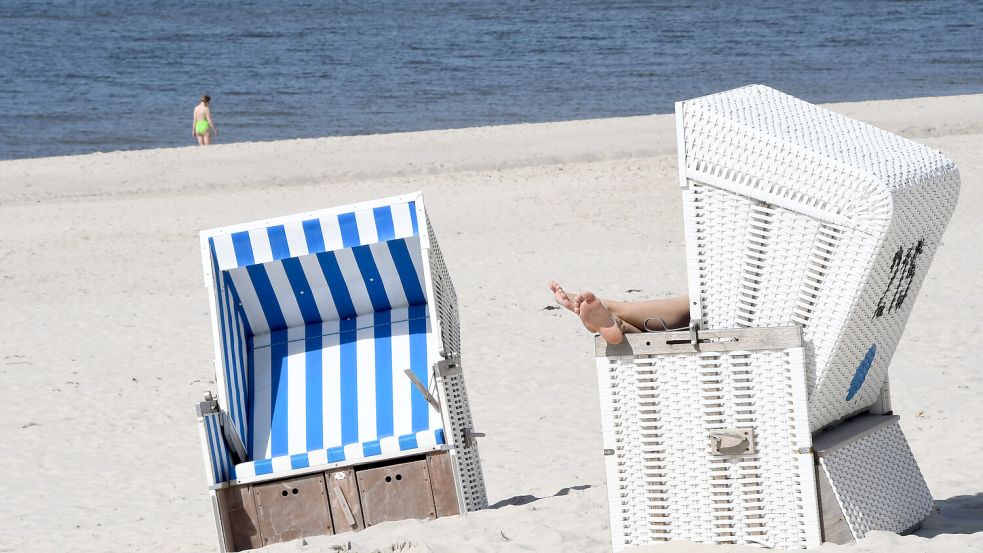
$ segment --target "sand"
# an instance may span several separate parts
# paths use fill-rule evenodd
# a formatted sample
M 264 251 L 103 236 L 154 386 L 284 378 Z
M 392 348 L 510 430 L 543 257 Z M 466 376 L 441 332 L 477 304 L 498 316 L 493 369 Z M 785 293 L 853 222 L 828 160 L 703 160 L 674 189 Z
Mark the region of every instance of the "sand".
M 211 335 L 197 241 L 199 229 L 422 189 L 461 301 L 464 361 L 477 429 L 486 433 L 481 450 L 492 509 L 464 517 L 382 524 L 363 532 L 276 545 L 270 551 L 610 551 L 592 337 L 570 313 L 543 309 L 553 303 L 545 283 L 554 277 L 570 289 L 585 287 L 612 298 L 652 298 L 685 291 L 685 261 L 672 115 L 384 135 L 225 145 L 0 162 L 0 475 L 0 551 L 213 551 L 216 543 L 192 406 L 206 389 L 214 389 Z M 820 551 L 983 551 L 983 426 L 979 410 L 983 381 L 975 348 L 981 345 L 983 268 L 977 215 L 983 206 L 983 95 L 831 105 L 838 111 L 939 148 L 959 164 L 963 181 L 960 203 L 925 284 L 891 370 L 894 406 L 939 508 L 915 537 L 875 533 L 851 549 L 827 545 Z M 751 548 L 675 544 L 643 551 L 737 552 Z

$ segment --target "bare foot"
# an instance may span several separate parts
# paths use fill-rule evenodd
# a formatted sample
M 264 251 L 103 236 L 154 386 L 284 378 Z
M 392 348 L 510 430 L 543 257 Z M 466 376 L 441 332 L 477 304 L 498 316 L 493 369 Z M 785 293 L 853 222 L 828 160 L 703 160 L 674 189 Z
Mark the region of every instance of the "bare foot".
M 554 294 L 556 302 L 563 307 L 577 314 L 576 304 L 575 306 L 574 301 L 555 280 L 550 280 L 549 287 Z
M 579 313 L 580 318 L 587 329 L 598 333 L 610 344 L 620 344 L 624 339 L 624 334 L 618 322 L 612 314 L 592 292 L 586 291 L 578 294 L 574 301 Z

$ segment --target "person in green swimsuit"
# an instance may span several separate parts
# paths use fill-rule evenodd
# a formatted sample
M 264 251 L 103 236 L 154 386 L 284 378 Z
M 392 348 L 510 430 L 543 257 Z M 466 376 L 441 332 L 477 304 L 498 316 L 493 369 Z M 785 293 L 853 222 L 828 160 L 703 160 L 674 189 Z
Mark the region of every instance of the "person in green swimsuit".
M 197 138 L 199 145 L 209 145 L 213 134 L 217 136 L 218 132 L 213 122 L 209 108 L 210 96 L 206 95 L 201 97 L 201 102 L 194 108 L 193 132 L 193 136 Z

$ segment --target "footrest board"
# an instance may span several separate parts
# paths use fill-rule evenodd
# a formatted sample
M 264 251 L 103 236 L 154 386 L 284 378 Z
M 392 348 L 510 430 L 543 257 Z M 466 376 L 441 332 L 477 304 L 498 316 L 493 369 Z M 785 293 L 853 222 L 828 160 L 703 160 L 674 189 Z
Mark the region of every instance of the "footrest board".
M 836 543 L 847 543 L 861 539 L 870 531 L 877 530 L 904 533 L 917 527 L 935 508 L 932 497 L 899 424 L 899 417 L 892 415 L 863 415 L 834 428 L 814 436 L 814 446 L 818 463 L 816 470 L 821 503 L 824 540 Z

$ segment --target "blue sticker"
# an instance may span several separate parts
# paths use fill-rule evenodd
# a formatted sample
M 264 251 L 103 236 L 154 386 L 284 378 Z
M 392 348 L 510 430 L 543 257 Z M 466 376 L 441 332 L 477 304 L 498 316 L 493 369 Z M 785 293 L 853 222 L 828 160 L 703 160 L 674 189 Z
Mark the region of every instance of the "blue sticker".
M 876 345 L 872 345 L 869 349 L 857 368 L 853 377 L 846 397 L 846 401 L 850 401 L 859 391 L 865 380 L 868 372 L 871 366 L 876 353 Z

